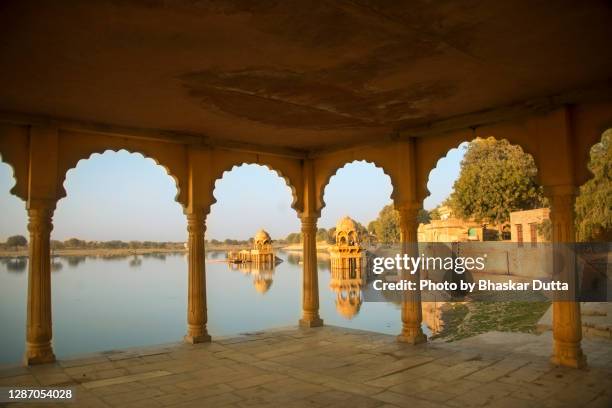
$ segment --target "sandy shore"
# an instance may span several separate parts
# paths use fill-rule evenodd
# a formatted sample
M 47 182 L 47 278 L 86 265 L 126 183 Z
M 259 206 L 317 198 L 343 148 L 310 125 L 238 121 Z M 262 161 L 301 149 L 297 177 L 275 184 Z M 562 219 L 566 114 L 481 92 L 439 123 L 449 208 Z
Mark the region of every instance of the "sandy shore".
M 77 249 L 61 249 L 52 251 L 52 256 L 122 256 L 137 255 L 159 253 L 182 253 L 186 252 L 186 249 L 176 248 L 138 248 L 134 249 L 128 248 L 109 249 L 100 248 L 96 249 L 82 248 Z M 27 248 L 22 250 L 0 250 L 0 258 L 7 258 L 28 256 Z
M 281 247 L 280 249 L 287 251 L 296 252 L 302 252 L 303 250 L 303 245 L 302 243 L 298 243 L 296 244 L 292 244 Z M 326 242 L 320 241 L 322 242 L 317 242 L 317 251 L 328 251 L 328 250 L 330 246 L 331 245 Z
M 139 255 L 161 253 L 186 253 L 188 249 L 182 248 L 93 248 L 73 248 L 71 249 L 59 249 L 51 251 L 53 256 L 98 256 L 102 257 L 121 256 Z M 0 249 L 0 258 L 5 258 L 24 257 L 28 256 L 28 252 L 27 248 L 14 250 Z M 222 245 L 213 246 L 209 245 L 206 249 L 208 251 L 237 251 L 248 248 L 244 246 Z M 295 250 L 302 250 L 301 243 Z M 274 249 L 282 249 L 279 246 Z
M 95 248 L 73 248 L 71 249 L 59 249 L 51 251 L 53 256 L 100 256 L 102 257 L 138 255 L 160 253 L 184 253 L 188 250 L 184 248 Z M 0 249 L 0 258 L 11 258 L 28 256 L 28 252 L 27 248 L 14 250 Z M 243 249 L 248 249 L 248 246 L 220 245 L 213 246 L 209 245 L 206 251 L 239 251 Z M 293 252 L 302 252 L 303 248 L 302 243 L 287 245 L 274 245 L 275 250 L 283 250 Z M 317 250 L 322 252 L 327 251 L 330 245 L 325 242 L 317 242 Z

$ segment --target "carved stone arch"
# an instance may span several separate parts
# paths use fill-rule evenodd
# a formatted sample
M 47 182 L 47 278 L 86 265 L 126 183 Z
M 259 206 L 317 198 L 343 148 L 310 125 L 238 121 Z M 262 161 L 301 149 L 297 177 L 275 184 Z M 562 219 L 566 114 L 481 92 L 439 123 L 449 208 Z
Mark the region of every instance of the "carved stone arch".
M 301 160 L 270 155 L 242 152 L 229 151 L 221 149 L 215 149 L 212 153 L 211 173 L 212 175 L 209 188 L 210 196 L 210 203 L 207 214 L 210 212 L 210 207 L 217 202 L 214 193 L 217 182 L 221 180 L 225 174 L 243 165 L 253 164 L 265 167 L 285 181 L 291 192 L 292 198 L 291 208 L 299 214 L 303 208 L 302 175 Z
M 485 138 L 492 137 L 497 140 L 506 140 L 512 145 L 520 147 L 524 153 L 528 154 L 533 158 L 535 165 L 538 170 L 536 174 L 536 182 L 541 185 L 539 166 L 539 151 L 530 134 L 524 126 L 500 126 L 485 127 L 449 133 L 437 137 L 433 137 L 418 139 L 416 151 L 417 161 L 417 196 L 423 200 L 430 196 L 431 193 L 427 187 L 432 171 L 438 167 L 440 161 L 444 159 L 451 150 L 459 148 L 460 145 L 466 142 L 470 142 L 477 138 Z
M 579 105 L 573 107 L 571 111 L 573 129 L 575 133 L 576 143 L 576 164 L 575 174 L 577 187 L 582 185 L 593 177 L 589 167 L 591 156 L 591 150 L 596 144 L 600 143 L 605 132 L 612 129 L 612 103 L 601 103 L 597 104 Z
M 29 130 L 28 126 L 21 126 L 5 124 L 0 124 L 0 160 L 11 167 L 15 181 L 15 185 L 11 188 L 10 193 L 18 197 L 25 202 L 28 198 L 28 174 L 29 152 Z
M 88 160 L 94 154 L 102 154 L 108 151 L 118 152 L 122 150 L 132 153 L 138 153 L 153 160 L 157 164 L 164 168 L 167 174 L 174 180 L 177 190 L 175 200 L 185 208 L 187 204 L 187 161 L 186 146 L 179 144 L 175 144 L 102 135 L 90 135 L 76 134 L 72 132 L 60 131 L 59 165 L 57 190 L 58 194 L 57 200 L 67 196 L 64 186 L 68 171 L 76 168 L 81 160 Z
M 450 150 L 456 148 L 465 141 L 473 137 L 473 133 L 469 131 L 458 132 L 450 133 L 435 137 L 420 138 L 416 139 L 415 147 L 416 165 L 416 194 L 420 203 L 431 194 L 427 186 L 431 172 L 437 167 L 439 161 L 446 157 Z
M 497 140 L 506 140 L 512 145 L 519 146 L 523 152 L 529 154 L 534 161 L 537 170 L 535 178 L 537 184 L 542 185 L 540 168 L 542 152 L 536 138 L 529 128 L 526 122 L 515 123 L 507 126 L 507 124 L 488 127 L 477 128 L 474 133 L 476 137 L 483 138 L 493 137 Z
M 355 162 L 363 162 L 374 165 L 377 168 L 381 169 L 385 175 L 389 177 L 392 186 L 391 199 L 395 200 L 397 194 L 399 183 L 399 168 L 392 146 L 387 145 L 383 147 L 371 147 L 332 153 L 315 159 L 315 180 L 316 200 L 315 207 L 316 215 L 320 217 L 322 209 L 326 206 L 324 199 L 324 192 L 331 180 L 337 173 L 341 169 Z

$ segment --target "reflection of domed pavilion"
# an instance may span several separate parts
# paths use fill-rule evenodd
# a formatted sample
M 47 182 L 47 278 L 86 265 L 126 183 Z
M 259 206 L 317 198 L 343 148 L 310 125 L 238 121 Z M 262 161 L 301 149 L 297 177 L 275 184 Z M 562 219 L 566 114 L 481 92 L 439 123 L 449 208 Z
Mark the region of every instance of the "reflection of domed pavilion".
M 273 282 L 274 271 L 274 264 L 266 263 L 246 263 L 233 264 L 229 264 L 230 268 L 241 272 L 246 275 L 251 275 L 254 277 L 253 284 L 258 293 L 264 294 L 269 290 Z
M 265 230 L 260 229 L 253 238 L 253 248 L 248 250 L 242 250 L 238 252 L 231 251 L 227 253 L 227 259 L 231 262 L 230 267 L 237 269 L 246 274 L 254 275 L 253 283 L 257 292 L 263 294 L 267 292 L 271 286 L 273 281 L 274 269 L 276 262 L 276 258 L 272 246 L 272 240 L 269 234 Z
M 360 272 L 356 278 L 344 278 L 347 274 L 341 273 L 349 271 L 336 268 L 332 268 L 332 278 L 330 282 L 330 288 L 336 295 L 336 309 L 340 315 L 347 319 L 351 319 L 358 314 L 362 303 L 362 289 L 365 284 L 365 279 L 363 279 Z
M 271 276 L 272 274 L 271 273 L 269 278 L 263 275 L 256 275 L 254 280 L 253 283 L 256 290 L 261 294 L 263 294 L 267 292 L 271 286 L 273 282 L 273 280 Z
M 355 222 L 349 217 L 345 216 L 336 224 L 336 243 L 329 248 L 331 263 L 331 268 L 354 269 L 360 269 L 364 263 L 365 257 L 365 251 L 360 244 L 360 236 Z
M 227 256 L 228 260 L 235 262 L 237 261 L 244 262 L 250 262 L 256 264 L 270 264 L 274 265 L 276 259 L 274 253 L 272 246 L 272 240 L 269 234 L 261 228 L 255 235 L 253 239 L 253 248 L 249 250 L 244 250 L 237 252 L 228 252 Z
M 360 238 L 356 223 L 350 217 L 344 217 L 336 224 L 336 243 L 329 248 L 331 265 L 330 271 L 331 275 L 330 286 L 331 290 L 336 294 L 336 308 L 339 314 L 349 320 L 359 313 L 360 307 L 362 303 L 362 289 L 365 285 L 366 281 L 365 276 L 365 251 L 360 244 Z

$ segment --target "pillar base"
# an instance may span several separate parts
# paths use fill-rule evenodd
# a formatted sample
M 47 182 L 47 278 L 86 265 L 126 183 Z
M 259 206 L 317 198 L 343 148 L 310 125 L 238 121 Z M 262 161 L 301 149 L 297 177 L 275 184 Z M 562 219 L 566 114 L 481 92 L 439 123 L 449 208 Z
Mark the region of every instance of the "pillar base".
M 427 338 L 420 327 L 417 329 L 404 329 L 401 334 L 396 337 L 397 341 L 403 343 L 414 345 L 425 343 L 427 342 Z
M 305 319 L 303 318 L 299 320 L 299 327 L 306 328 L 323 327 L 324 323 L 322 319 L 318 317 L 310 319 Z
M 555 340 L 554 343 L 554 350 L 550 360 L 553 365 L 562 366 L 579 369 L 587 367 L 587 360 L 585 355 L 583 354 L 579 343 L 566 343 Z
M 211 342 L 211 336 L 207 334 L 195 336 L 189 335 L 185 335 L 183 340 L 187 343 L 192 344 L 204 343 Z
M 56 358 L 53 351 L 52 347 L 50 343 L 43 345 L 38 345 L 26 344 L 26 352 L 23 361 L 26 366 L 52 363 L 56 361 Z
M 193 344 L 211 342 L 211 337 L 208 333 L 205 325 L 188 325 L 187 333 L 184 337 L 184 340 L 186 343 Z

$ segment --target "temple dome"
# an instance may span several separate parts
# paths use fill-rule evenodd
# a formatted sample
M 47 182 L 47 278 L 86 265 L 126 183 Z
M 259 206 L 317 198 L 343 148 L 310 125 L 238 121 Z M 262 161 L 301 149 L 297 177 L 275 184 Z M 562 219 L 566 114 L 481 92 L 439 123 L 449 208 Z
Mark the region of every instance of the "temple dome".
M 266 241 L 271 242 L 271 238 L 270 236 L 265 230 L 261 229 L 255 234 L 254 239 L 254 241 L 257 242 L 264 242 Z
M 355 221 L 350 218 L 351 217 L 346 216 L 342 218 L 341 218 L 336 225 L 336 232 L 338 232 L 342 231 L 347 232 L 356 231 L 357 227 Z

